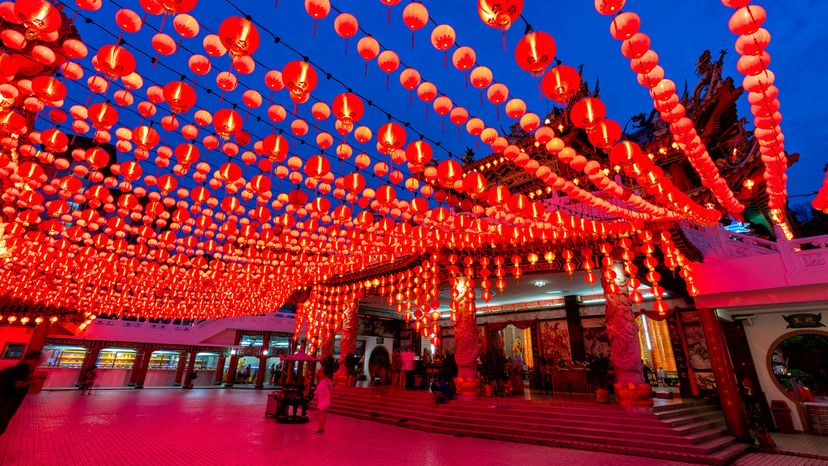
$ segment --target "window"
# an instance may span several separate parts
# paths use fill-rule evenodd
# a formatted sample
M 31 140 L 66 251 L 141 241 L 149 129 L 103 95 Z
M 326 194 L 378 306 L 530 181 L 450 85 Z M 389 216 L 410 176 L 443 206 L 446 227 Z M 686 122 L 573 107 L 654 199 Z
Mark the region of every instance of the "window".
M 23 343 L 7 343 L 4 350 L 2 354 L 2 359 L 21 359 L 26 345 Z

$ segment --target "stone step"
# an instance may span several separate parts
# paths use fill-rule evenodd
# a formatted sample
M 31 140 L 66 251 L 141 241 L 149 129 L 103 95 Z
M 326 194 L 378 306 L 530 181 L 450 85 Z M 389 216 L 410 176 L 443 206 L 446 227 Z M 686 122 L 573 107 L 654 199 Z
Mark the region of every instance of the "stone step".
M 606 437 L 585 437 L 580 440 L 565 439 L 558 435 L 548 436 L 538 432 L 518 433 L 507 433 L 495 431 L 487 431 L 479 429 L 470 429 L 468 425 L 463 425 L 460 429 L 411 420 L 400 423 L 400 419 L 386 418 L 379 416 L 372 416 L 364 411 L 357 412 L 339 413 L 348 416 L 436 433 L 528 443 L 614 453 L 683 461 L 706 464 L 726 464 L 735 457 L 739 455 L 749 447 L 743 444 L 728 447 L 723 451 L 707 454 L 702 454 L 689 451 L 684 445 L 666 444 L 656 444 L 645 447 L 632 446 L 628 444 L 617 445 L 606 443 Z M 336 409 L 332 406 L 330 412 L 335 413 Z
M 521 435 L 532 435 L 538 432 L 543 432 L 542 436 L 551 435 L 561 438 L 590 441 L 600 438 L 608 442 L 623 445 L 635 445 L 643 447 L 653 443 L 681 445 L 695 453 L 707 453 L 711 442 L 717 442 L 715 434 L 712 439 L 698 438 L 691 436 L 684 437 L 665 429 L 661 432 L 644 432 L 631 426 L 626 429 L 612 429 L 592 427 L 588 428 L 578 428 L 571 426 L 561 426 L 550 423 L 531 423 L 513 419 L 508 421 L 466 416 L 456 413 L 449 415 L 440 411 L 441 407 L 429 412 L 413 411 L 405 409 L 386 409 L 367 412 L 371 417 L 382 418 L 392 421 L 403 419 L 410 423 L 419 422 L 434 426 L 454 428 L 461 432 L 472 427 L 477 430 L 489 431 Z M 334 412 L 334 405 L 331 406 L 332 412 L 359 414 L 366 411 L 364 407 L 340 406 Z
M 518 402 L 514 403 L 506 399 L 496 399 L 484 402 L 452 401 L 443 406 L 450 410 L 455 409 L 488 414 L 503 412 L 518 416 L 542 419 L 566 417 L 588 421 L 598 419 L 602 422 L 621 422 L 626 425 L 632 420 L 642 426 L 659 426 L 663 424 L 652 413 L 644 412 L 627 412 L 610 405 L 596 405 L 587 409 L 571 408 L 564 406 L 541 406 Z M 398 406 L 403 404 L 410 409 L 431 409 L 434 405 L 433 400 L 430 395 L 426 398 L 421 399 L 395 400 L 391 397 L 381 398 L 367 398 L 353 397 L 350 393 L 342 394 L 337 393 L 333 398 L 349 403 L 359 404 L 364 407 Z M 493 406 L 506 406 L 506 408 L 494 409 Z
M 605 417 L 637 418 L 658 421 L 655 415 L 647 408 L 626 408 L 616 405 L 603 405 L 595 403 L 541 402 L 530 401 L 514 398 L 479 398 L 471 400 L 454 400 L 449 404 L 472 408 L 487 408 L 492 405 L 508 405 L 510 409 L 539 413 L 564 413 L 594 415 L 599 414 Z M 357 393 L 371 390 L 359 389 L 336 392 L 351 399 L 360 400 L 369 403 L 383 403 L 386 399 L 393 403 L 404 402 L 411 405 L 419 405 L 428 406 L 433 405 L 432 394 L 425 392 L 419 392 L 415 395 L 408 394 L 397 398 L 396 393 L 390 393 L 384 396 Z
M 717 411 L 710 411 L 673 418 L 663 420 L 663 422 L 671 427 L 677 427 L 698 422 L 718 420 L 722 419 L 722 414 Z
M 549 419 L 534 421 L 525 419 L 510 413 L 504 413 L 500 416 L 482 416 L 460 411 L 445 410 L 444 405 L 439 408 L 433 408 L 433 412 L 421 412 L 403 408 L 395 409 L 384 407 L 377 409 L 368 409 L 369 414 L 394 419 L 406 418 L 422 420 L 436 424 L 444 423 L 446 419 L 466 425 L 484 426 L 488 428 L 501 430 L 510 429 L 520 429 L 532 431 L 541 430 L 551 432 L 589 434 L 599 434 L 619 438 L 637 439 L 644 435 L 653 440 L 691 444 L 709 440 L 709 432 L 682 436 L 663 426 L 659 428 L 641 428 L 633 422 L 623 425 L 609 425 L 596 420 L 590 423 L 580 423 L 570 422 L 567 418 Z M 335 405 L 343 411 L 353 412 L 366 411 L 365 407 L 349 404 L 344 404 L 337 401 Z
M 547 400 L 527 400 L 515 398 L 477 398 L 454 400 L 436 407 L 431 394 L 423 391 L 408 391 L 340 388 L 335 392 L 330 412 L 338 414 L 428 431 L 460 436 L 470 436 L 620 453 L 709 464 L 726 464 L 749 448 L 727 434 L 719 411 L 707 404 L 691 400 L 657 405 L 653 408 L 626 408 L 616 405 L 601 405 L 585 401 Z
M 686 424 L 670 427 L 674 430 L 683 434 L 691 434 L 695 432 L 712 428 L 724 428 L 725 423 L 723 418 L 719 417 L 720 418 L 708 419 Z
M 540 425 L 551 424 L 590 428 L 614 428 L 629 432 L 673 432 L 669 427 L 657 421 L 643 423 L 636 419 L 630 418 L 601 418 L 593 416 L 562 414 L 554 414 L 530 412 L 520 410 L 492 408 L 469 408 L 448 403 L 440 406 L 439 410 L 443 415 L 460 416 L 477 420 L 501 420 L 508 423 L 518 418 L 522 422 L 530 422 Z M 355 409 L 374 411 L 392 411 L 399 415 L 403 415 L 415 412 L 428 412 L 435 409 L 433 402 L 426 406 L 402 406 L 389 403 L 366 404 L 346 398 L 334 398 L 335 404 Z
M 698 405 L 685 407 L 680 407 L 675 409 L 658 411 L 653 413 L 660 419 L 671 419 L 699 413 L 713 412 L 717 411 L 716 408 L 710 405 L 702 404 Z

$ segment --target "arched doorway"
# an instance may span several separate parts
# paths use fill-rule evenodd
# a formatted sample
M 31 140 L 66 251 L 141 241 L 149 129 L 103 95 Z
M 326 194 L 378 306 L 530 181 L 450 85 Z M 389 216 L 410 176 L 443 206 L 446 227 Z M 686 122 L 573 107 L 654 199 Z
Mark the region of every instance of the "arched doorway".
M 369 360 L 368 367 L 369 371 L 370 383 L 378 383 L 384 385 L 388 383 L 390 374 L 390 356 L 387 350 L 384 346 L 376 346 L 372 351 Z

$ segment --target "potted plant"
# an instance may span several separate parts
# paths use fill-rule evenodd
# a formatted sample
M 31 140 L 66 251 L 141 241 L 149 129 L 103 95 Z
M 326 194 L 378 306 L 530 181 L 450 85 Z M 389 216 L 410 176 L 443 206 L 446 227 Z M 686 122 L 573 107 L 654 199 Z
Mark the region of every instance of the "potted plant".
M 610 377 L 610 359 L 604 355 L 595 355 L 588 360 L 586 365 L 588 381 L 596 387 L 596 397 L 598 403 L 609 403 L 609 391 L 608 389 Z

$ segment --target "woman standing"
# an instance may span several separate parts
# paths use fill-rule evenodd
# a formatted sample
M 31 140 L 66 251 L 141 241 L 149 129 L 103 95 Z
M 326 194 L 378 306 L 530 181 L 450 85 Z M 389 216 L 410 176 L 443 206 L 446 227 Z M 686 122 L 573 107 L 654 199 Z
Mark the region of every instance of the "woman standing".
M 321 433 L 325 432 L 326 418 L 327 409 L 329 408 L 331 400 L 331 394 L 332 380 L 321 368 L 316 374 L 317 383 L 316 384 L 315 395 L 318 401 L 317 407 L 319 411 L 318 428 L 314 433 Z

